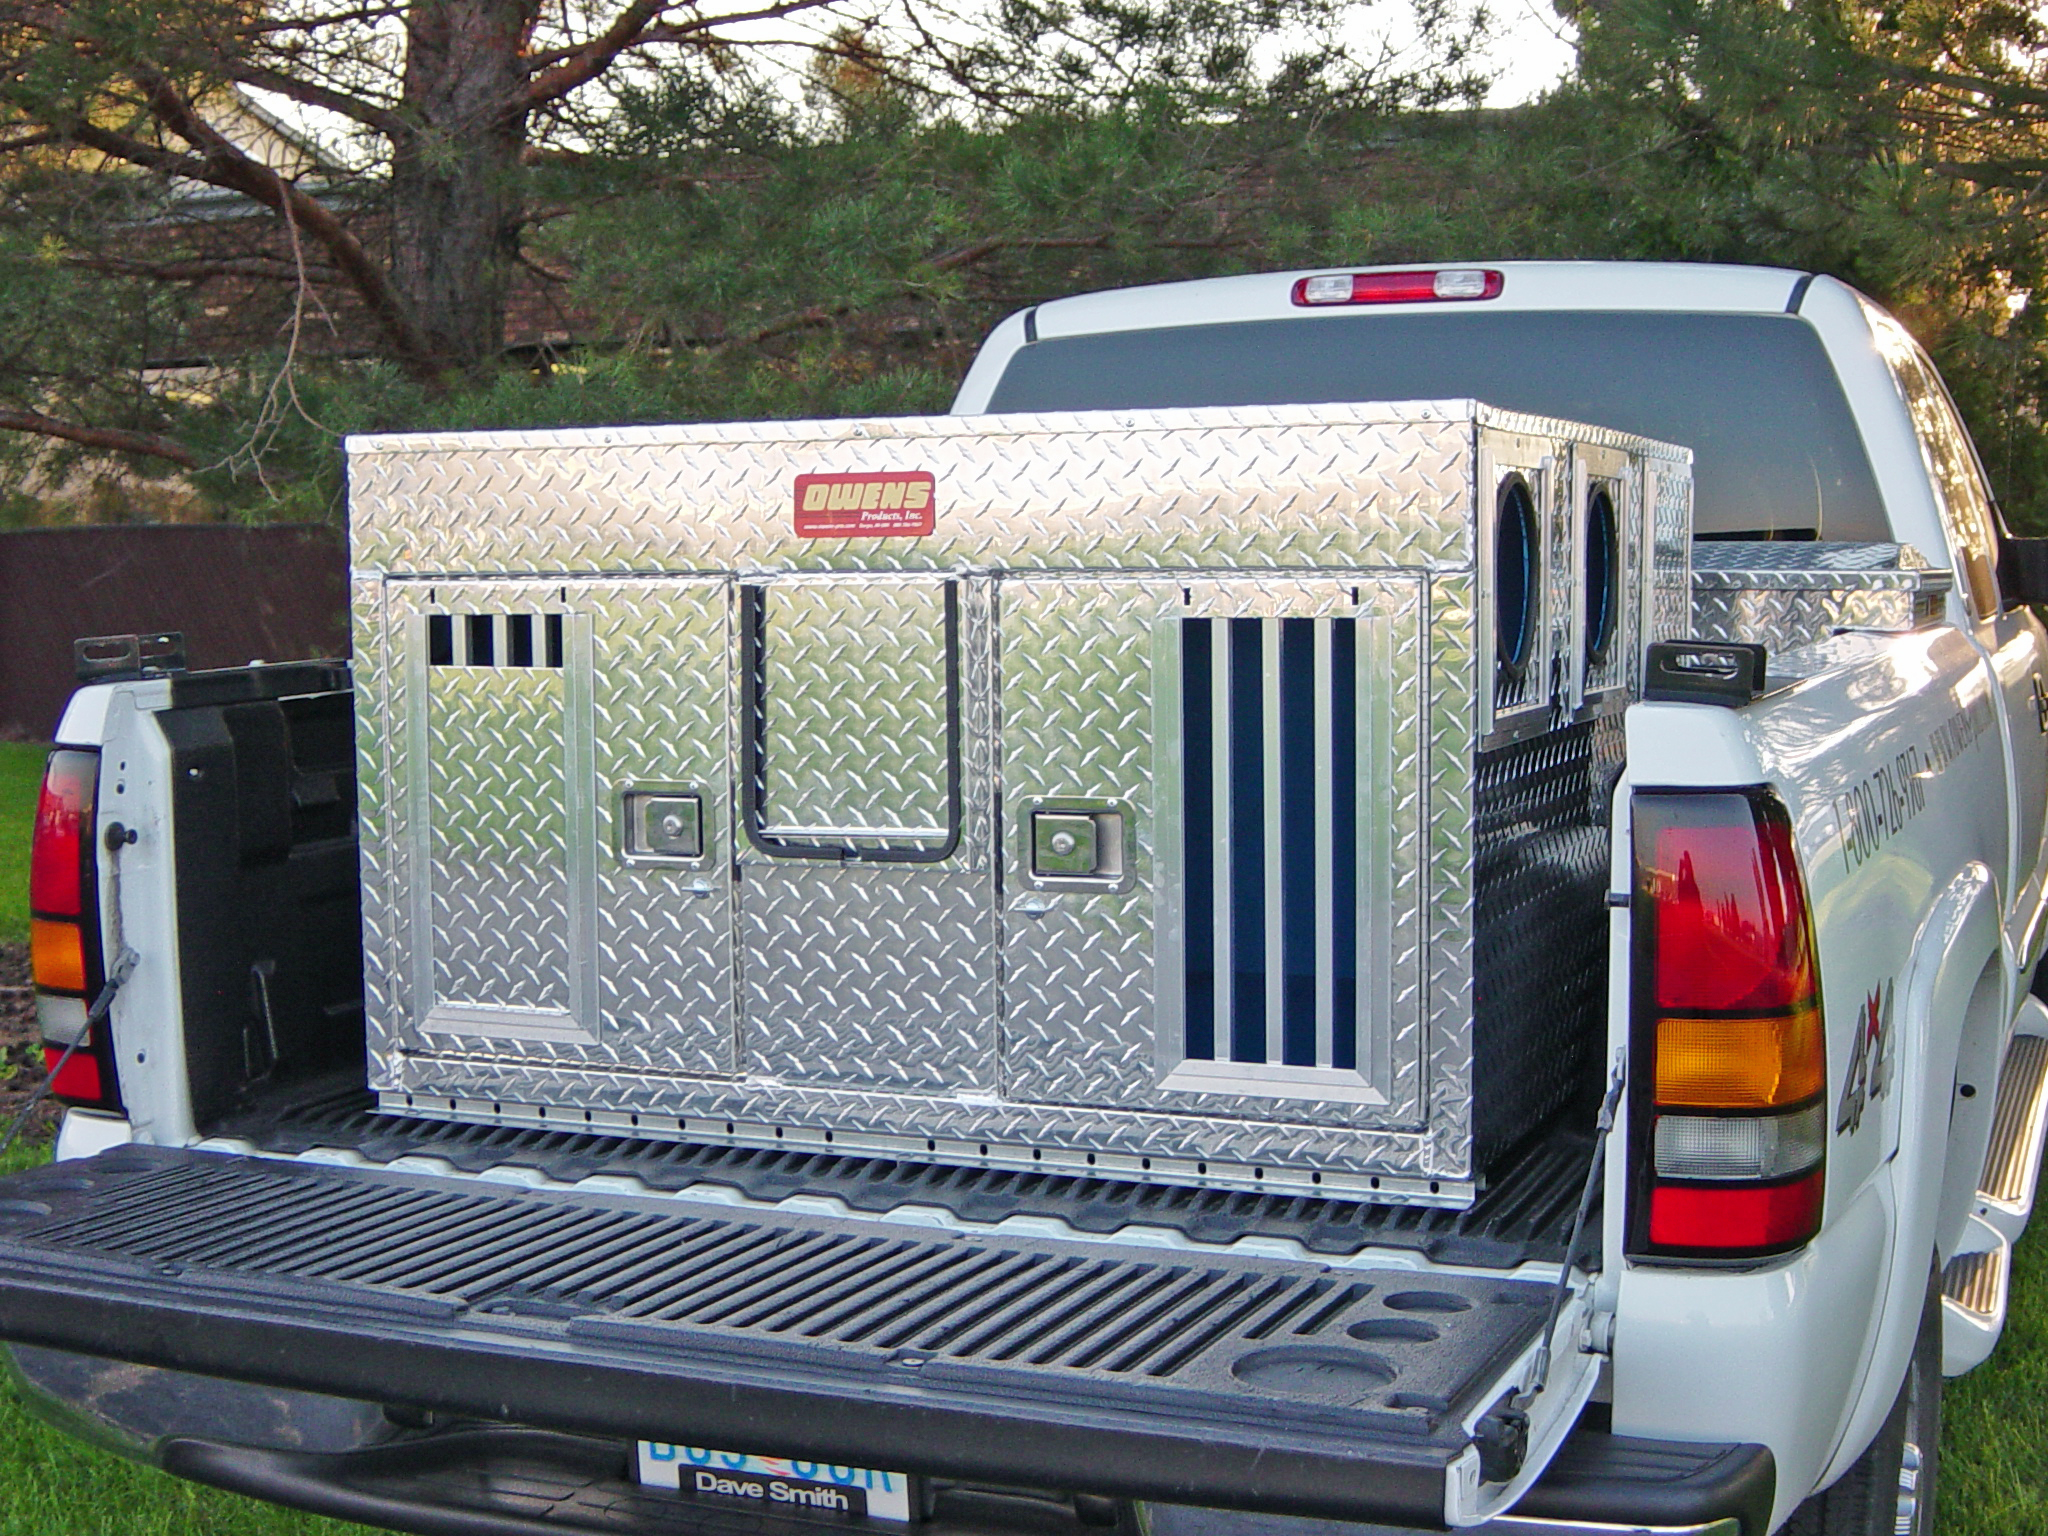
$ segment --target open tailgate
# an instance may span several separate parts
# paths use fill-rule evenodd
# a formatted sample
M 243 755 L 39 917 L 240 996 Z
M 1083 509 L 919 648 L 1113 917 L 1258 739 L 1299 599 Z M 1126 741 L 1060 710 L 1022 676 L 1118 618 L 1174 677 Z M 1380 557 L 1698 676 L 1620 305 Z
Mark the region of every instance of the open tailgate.
M 1501 1402 L 1525 1377 L 1552 1295 L 1541 1281 L 1223 1254 L 1184 1246 L 1066 1240 L 568 1188 L 541 1188 L 204 1152 L 130 1147 L 0 1180 L 0 1338 L 194 1372 L 595 1434 L 737 1448 L 991 1482 L 1354 1520 L 1473 1524 L 1518 1495 L 1554 1451 L 1590 1390 L 1592 1357 L 1579 1354 L 1577 1302 L 1560 1322 L 1558 1359 L 1522 1438 Z

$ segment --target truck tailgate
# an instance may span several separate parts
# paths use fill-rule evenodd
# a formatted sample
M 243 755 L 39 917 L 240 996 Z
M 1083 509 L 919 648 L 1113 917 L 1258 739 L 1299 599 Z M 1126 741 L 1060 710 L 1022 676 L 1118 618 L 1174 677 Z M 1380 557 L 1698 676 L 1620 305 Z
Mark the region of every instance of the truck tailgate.
M 1436 1523 L 1482 1504 L 1474 1427 L 1519 1379 L 1547 1316 L 1550 1286 L 1532 1281 L 1000 1234 L 560 1188 L 543 1189 L 203 1152 L 131 1147 L 17 1176 L 0 1185 L 0 1337 L 197 1372 L 598 1434 L 745 1449 L 997 1482 L 1350 1519 Z M 1533 1476 L 1578 1405 L 1538 1403 L 1538 1454 L 1511 1468 L 1487 1457 L 1497 1495 Z M 1545 1398 L 1581 1398 L 1582 1358 L 1568 1351 Z

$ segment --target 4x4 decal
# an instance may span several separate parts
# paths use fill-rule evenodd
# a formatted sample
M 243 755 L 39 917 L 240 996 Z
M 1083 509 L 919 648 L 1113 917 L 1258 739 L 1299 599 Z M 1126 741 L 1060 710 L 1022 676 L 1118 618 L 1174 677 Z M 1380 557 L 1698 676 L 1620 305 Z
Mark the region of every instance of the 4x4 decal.
M 1864 1005 L 1845 1076 L 1835 1128 L 1837 1135 L 1859 1130 L 1866 1106 L 1881 1098 L 1888 1090 L 1891 1073 L 1891 1023 L 1895 983 L 1889 980 L 1869 994 Z

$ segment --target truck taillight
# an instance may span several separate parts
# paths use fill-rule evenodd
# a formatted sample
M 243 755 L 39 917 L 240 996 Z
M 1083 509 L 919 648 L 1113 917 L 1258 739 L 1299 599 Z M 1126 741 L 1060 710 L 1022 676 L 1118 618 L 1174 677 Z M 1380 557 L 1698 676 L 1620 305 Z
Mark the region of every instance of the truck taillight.
M 1504 288 L 1504 273 L 1495 269 L 1450 268 L 1318 275 L 1296 281 L 1291 300 L 1297 306 L 1313 307 L 1348 305 L 1482 300 L 1498 297 Z
M 99 759 L 97 752 L 61 747 L 50 754 L 39 797 L 30 853 L 31 960 L 47 1065 L 54 1071 L 53 1094 L 69 1103 L 100 1108 L 118 1108 L 118 1095 L 105 1028 L 87 1032 L 88 1003 L 104 983 L 100 949 L 93 839 Z
M 1644 1256 L 1750 1258 L 1788 1251 L 1811 1239 L 1821 1224 L 1827 1135 L 1825 1034 L 1809 907 L 1789 818 L 1775 795 L 1759 792 L 1639 792 L 1633 799 L 1635 865 L 1632 1162 L 1636 1175 L 1630 1222 L 1630 1252 Z

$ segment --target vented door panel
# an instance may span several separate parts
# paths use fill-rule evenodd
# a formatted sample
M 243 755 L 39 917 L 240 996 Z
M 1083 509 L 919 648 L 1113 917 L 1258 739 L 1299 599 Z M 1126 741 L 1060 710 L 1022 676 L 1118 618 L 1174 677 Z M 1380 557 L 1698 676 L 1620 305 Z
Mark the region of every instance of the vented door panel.
M 394 955 L 409 1003 L 408 1046 L 427 1057 L 684 1074 L 731 1072 L 736 1034 L 732 979 L 727 673 L 731 628 L 728 584 L 713 579 L 605 582 L 393 583 L 389 642 L 402 658 L 397 743 L 413 880 Z M 621 818 L 628 795 L 651 786 L 702 807 L 700 857 L 639 859 L 628 854 Z
M 1006 1081 L 1015 1095 L 1061 1102 L 1174 1108 L 1299 1122 L 1397 1125 L 1414 1118 L 1420 991 L 1417 962 L 1420 801 L 1393 796 L 1396 754 L 1416 754 L 1421 736 L 1420 580 L 1382 576 L 1358 583 L 1252 578 L 1194 583 L 1006 581 L 1002 601 L 1006 816 L 1026 878 L 1006 903 Z M 1122 881 L 1103 885 L 1030 879 L 1029 821 L 1039 805 L 1129 805 Z M 1112 713 L 1086 704 L 1104 695 L 1133 703 Z

